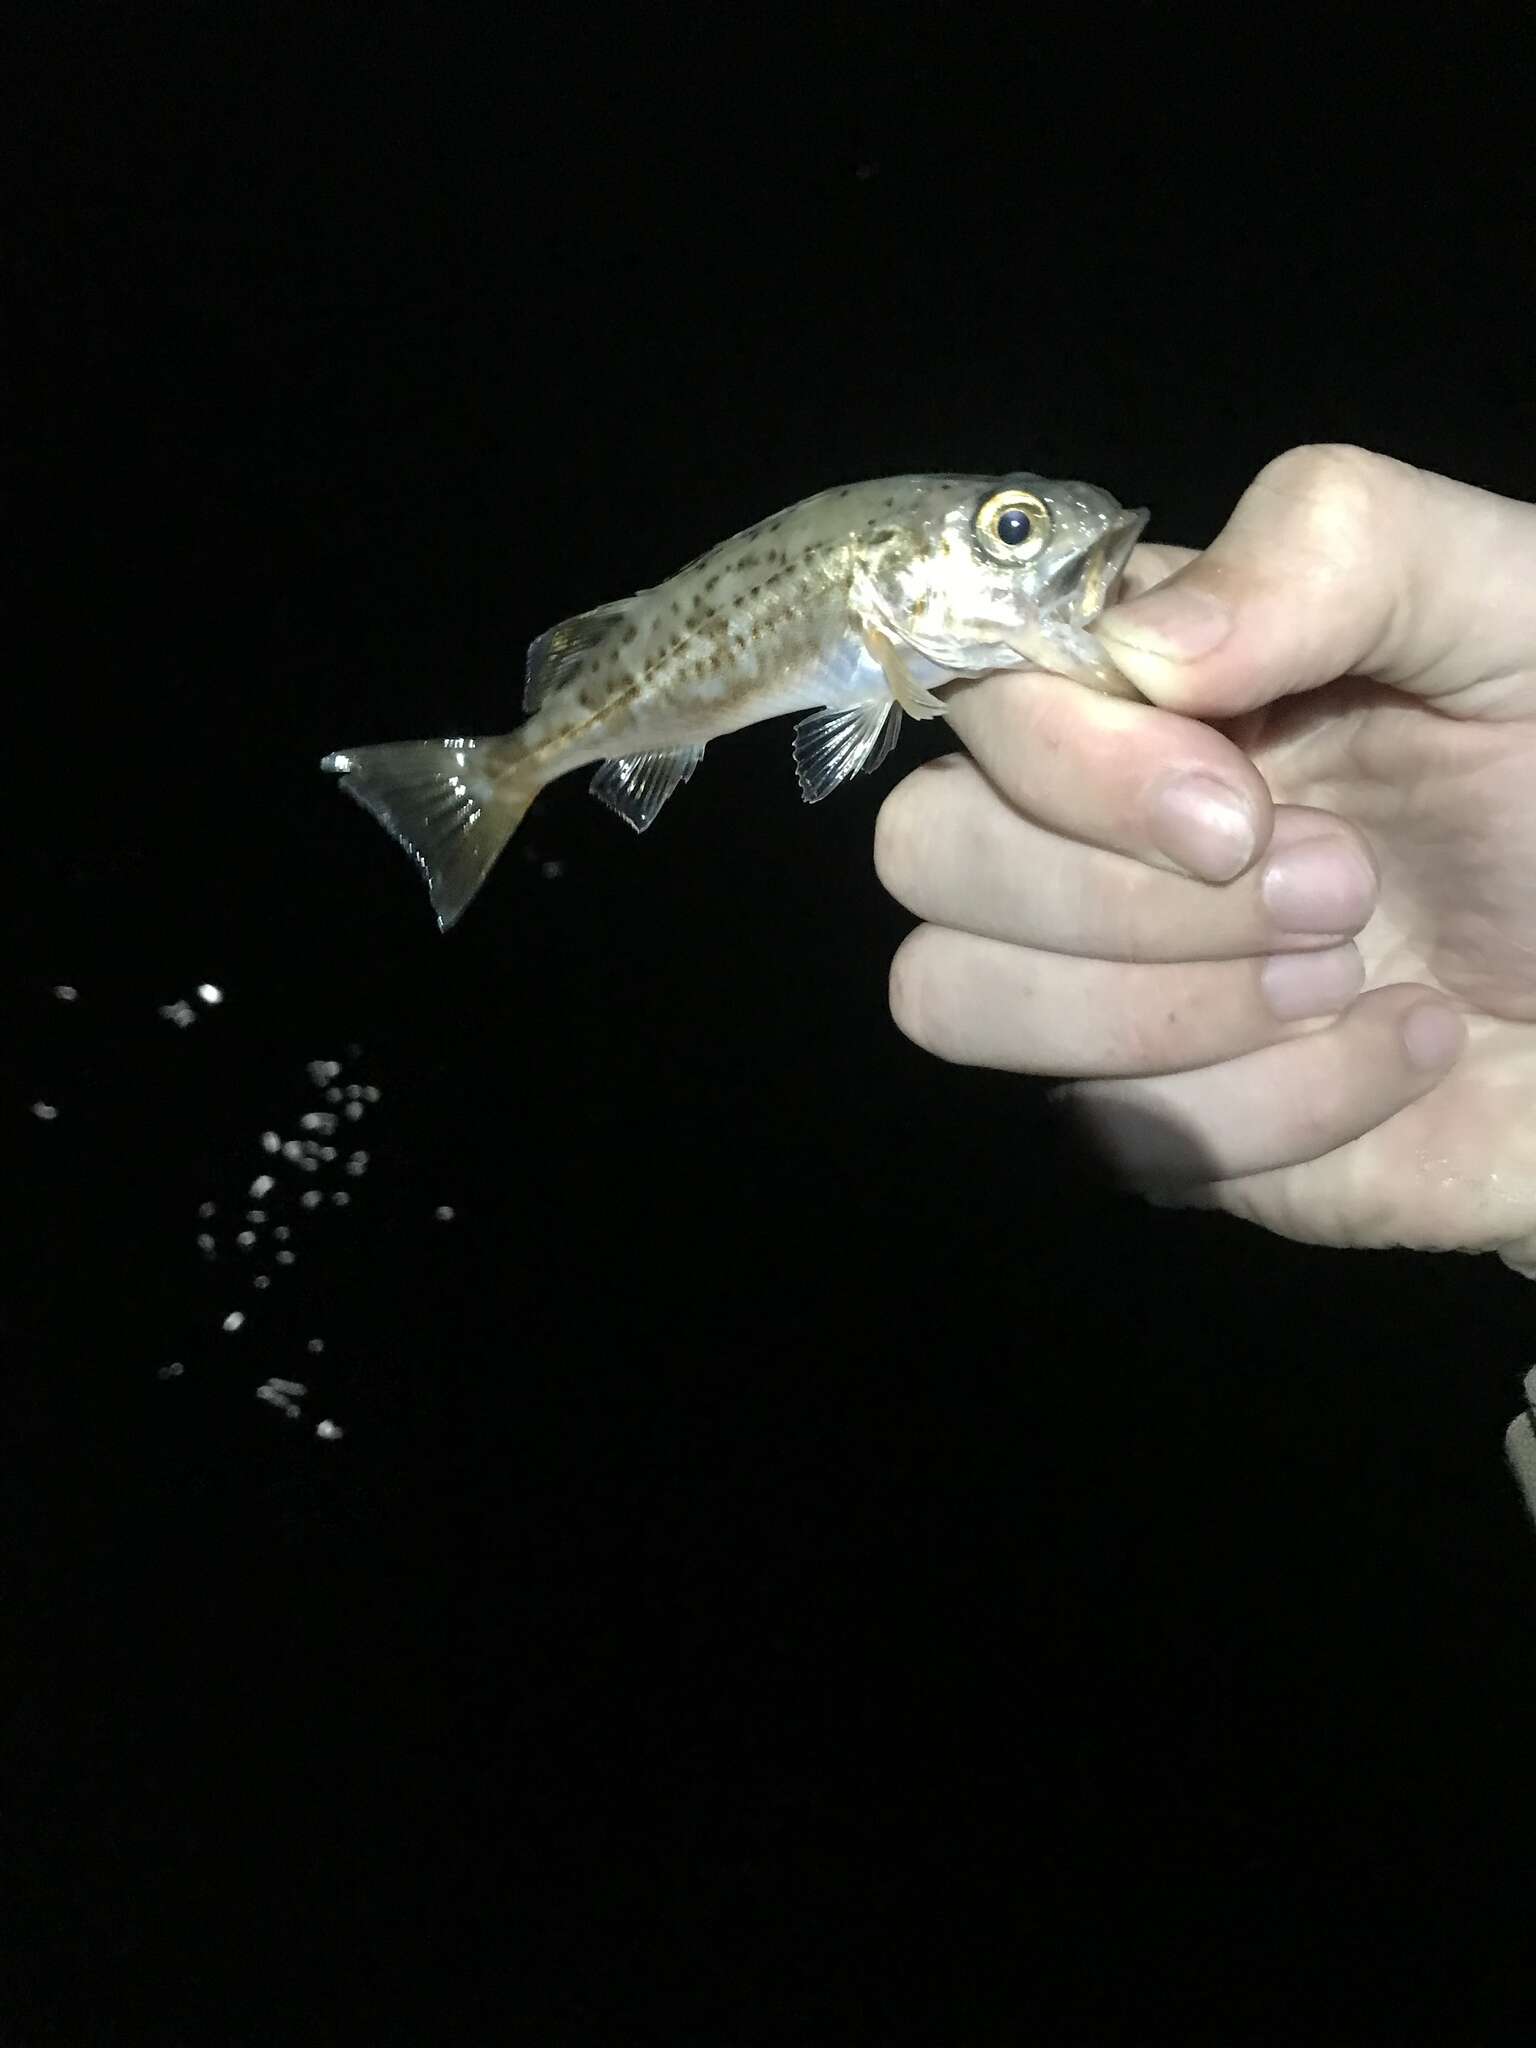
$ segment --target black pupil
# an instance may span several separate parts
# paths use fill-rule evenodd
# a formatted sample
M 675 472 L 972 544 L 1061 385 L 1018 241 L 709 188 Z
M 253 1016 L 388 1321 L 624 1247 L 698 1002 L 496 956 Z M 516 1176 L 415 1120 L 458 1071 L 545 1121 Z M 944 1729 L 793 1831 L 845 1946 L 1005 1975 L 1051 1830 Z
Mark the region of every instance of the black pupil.
M 1027 512 L 1016 506 L 1005 509 L 998 518 L 996 530 L 999 538 L 1005 545 L 1016 546 L 1027 540 L 1032 530 L 1032 522 Z

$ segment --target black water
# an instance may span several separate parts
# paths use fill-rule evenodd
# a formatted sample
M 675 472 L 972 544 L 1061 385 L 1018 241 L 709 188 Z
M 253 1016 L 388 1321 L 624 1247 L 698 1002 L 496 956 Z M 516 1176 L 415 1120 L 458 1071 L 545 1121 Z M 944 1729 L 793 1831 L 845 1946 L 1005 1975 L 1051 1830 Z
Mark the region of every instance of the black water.
M 1374 2038 L 1383 2016 L 1444 1995 L 1468 2039 L 1500 2040 L 1523 1997 L 1536 1550 L 1498 1449 L 1536 1340 L 1531 1292 L 1492 1263 L 1304 1250 L 1213 1219 L 1143 1212 L 1081 1179 L 1031 1084 L 945 1070 L 903 1042 L 884 1011 L 885 965 L 907 921 L 876 885 L 868 849 L 878 793 L 943 735 L 912 732 L 880 778 L 806 811 L 780 726 L 728 741 L 641 841 L 571 785 L 550 792 L 460 929 L 443 940 L 407 862 L 314 765 L 329 747 L 513 723 L 523 645 L 552 620 L 660 577 L 723 534 L 828 482 L 922 468 L 1067 470 L 1150 505 L 1163 537 L 1205 539 L 1254 468 L 1291 441 L 1342 436 L 1526 497 L 1536 489 L 1524 292 L 1487 150 L 1413 156 L 1400 122 L 1287 125 L 1255 84 L 1242 121 L 1124 78 L 1063 95 L 1039 51 L 993 108 L 887 31 L 692 53 L 462 19 L 327 12 L 300 29 L 186 9 L 32 38 L 12 240 L 8 871 L 10 1276 L 0 1301 L 8 1429 L 2 2029 L 5 2042 L 827 2042 Z M 380 1098 L 310 1177 L 260 1152 L 320 1103 L 305 1064 L 333 1057 Z M 228 1247 L 226 1223 L 262 1170 L 282 1183 L 251 1253 Z M 294 1418 L 255 1397 L 274 1374 L 308 1387 Z

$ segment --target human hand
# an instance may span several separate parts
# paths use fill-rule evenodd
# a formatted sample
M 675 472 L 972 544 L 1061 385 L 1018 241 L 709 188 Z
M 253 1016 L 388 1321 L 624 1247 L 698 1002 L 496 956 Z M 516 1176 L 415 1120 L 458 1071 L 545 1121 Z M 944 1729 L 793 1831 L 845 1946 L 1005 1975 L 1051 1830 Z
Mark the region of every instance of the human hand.
M 1062 1096 L 1124 1180 L 1159 1200 L 1219 1208 L 1301 1241 L 1492 1251 L 1536 1278 L 1536 510 L 1350 446 L 1294 449 L 1264 468 L 1207 551 L 1142 545 L 1127 577 L 1132 599 L 1104 616 L 1105 643 L 1149 703 L 1123 702 L 1046 673 L 1010 673 L 954 688 L 946 710 L 969 752 L 923 766 L 894 789 L 879 813 L 874 854 L 883 885 L 925 922 L 901 944 L 891 968 L 890 1009 L 907 1036 L 947 1060 L 1067 1079 Z

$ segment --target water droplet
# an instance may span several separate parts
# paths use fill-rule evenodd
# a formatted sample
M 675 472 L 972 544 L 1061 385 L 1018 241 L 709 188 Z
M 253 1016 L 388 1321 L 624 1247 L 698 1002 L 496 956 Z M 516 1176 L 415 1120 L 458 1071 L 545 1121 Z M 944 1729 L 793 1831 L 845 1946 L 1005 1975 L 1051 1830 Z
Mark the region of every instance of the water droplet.
M 223 1002 L 223 991 L 215 985 L 210 983 L 198 984 L 196 992 L 202 1001 L 208 1006 L 216 1006 Z
M 434 1212 L 435 1220 L 446 1222 L 454 1220 L 455 1210 L 451 1205 L 439 1205 Z
M 264 1274 L 253 1276 L 252 1286 L 258 1290 L 266 1290 L 270 1285 L 270 1277 Z
M 307 1341 L 306 1350 L 312 1354 L 318 1354 L 324 1350 L 326 1341 L 318 1337 L 313 1337 Z
M 256 1241 L 256 1233 L 251 1230 L 244 1230 L 237 1234 L 236 1242 L 243 1249 L 249 1249 Z
M 216 1213 L 216 1204 L 211 1201 L 204 1201 L 199 1207 L 197 1212 L 199 1217 L 205 1219 L 213 1217 Z
M 308 1190 L 301 1197 L 301 1206 L 307 1210 L 311 1210 L 319 1206 L 324 1197 L 319 1190 Z
M 194 1022 L 196 1014 L 188 1003 L 179 999 L 173 1003 L 159 1007 L 158 1014 L 182 1028 L 186 1028 Z
M 344 1114 L 349 1120 L 356 1121 L 364 1114 L 364 1105 L 359 1101 L 354 1100 L 347 1103 L 344 1110 Z
M 199 1249 L 207 1256 L 212 1256 L 216 1249 L 214 1236 L 205 1232 L 198 1234 L 196 1241 Z
M 32 1112 L 39 1120 L 48 1121 L 56 1120 L 58 1113 L 56 1106 L 38 1100 L 32 1106 Z
M 269 1193 L 276 1184 L 274 1178 L 270 1175 L 264 1174 L 257 1177 L 250 1185 L 249 1192 L 252 1196 L 259 1199 Z
M 243 1326 L 245 1319 L 243 1312 L 233 1311 L 224 1318 L 221 1328 L 226 1332 L 236 1332 Z
M 341 1439 L 344 1434 L 342 1427 L 331 1420 L 325 1419 L 317 1423 L 315 1433 L 318 1438 L 327 1441 L 333 1441 Z
M 184 1364 L 179 1361 L 173 1361 L 159 1368 L 156 1375 L 162 1380 L 182 1376 L 184 1372 Z
M 261 1143 L 264 1150 L 269 1153 L 276 1154 L 281 1148 L 281 1141 L 277 1132 L 273 1131 L 266 1131 L 261 1134 Z
M 276 1262 L 283 1265 L 290 1265 L 295 1262 L 295 1255 L 293 1251 L 286 1249 L 279 1249 L 275 1255 Z
M 279 1242 L 284 1242 L 290 1237 L 291 1233 L 290 1227 L 286 1225 L 279 1225 L 274 1227 L 273 1234 L 274 1239 Z
M 317 1086 L 323 1087 L 340 1072 L 339 1063 L 323 1060 L 308 1062 L 307 1071 L 312 1082 Z
M 363 1100 L 369 1103 L 377 1103 L 381 1098 L 381 1092 L 378 1087 L 370 1084 L 364 1086 L 362 1093 Z
M 332 1196 L 332 1201 L 335 1206 L 347 1206 L 350 1202 L 350 1196 L 344 1191 L 335 1191 Z
M 52 992 L 58 1000 L 68 1002 L 75 1002 L 78 997 L 78 991 L 74 986 L 61 984 L 54 987 Z
M 337 1087 L 331 1087 L 326 1090 L 326 1101 L 333 1103 L 338 1103 L 343 1099 L 341 1089 Z
M 290 1397 L 303 1398 L 307 1393 L 306 1384 L 272 1375 L 267 1381 L 267 1385 Z
M 551 859 L 541 862 L 541 874 L 546 879 L 555 879 L 561 877 L 565 871 L 565 862 L 555 859 Z

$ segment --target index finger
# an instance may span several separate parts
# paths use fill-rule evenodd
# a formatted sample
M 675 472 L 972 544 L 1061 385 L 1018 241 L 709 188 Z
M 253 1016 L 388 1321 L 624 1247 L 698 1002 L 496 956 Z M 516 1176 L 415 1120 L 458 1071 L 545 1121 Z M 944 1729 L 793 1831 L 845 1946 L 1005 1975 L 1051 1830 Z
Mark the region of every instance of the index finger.
M 991 784 L 1031 820 L 1079 841 L 1210 882 L 1227 882 L 1245 870 L 1269 841 L 1273 815 L 1270 793 L 1254 765 L 1230 740 L 1210 727 L 1151 704 L 1112 697 L 1062 677 L 1038 671 L 1008 671 L 952 687 L 945 706 L 949 721 Z

